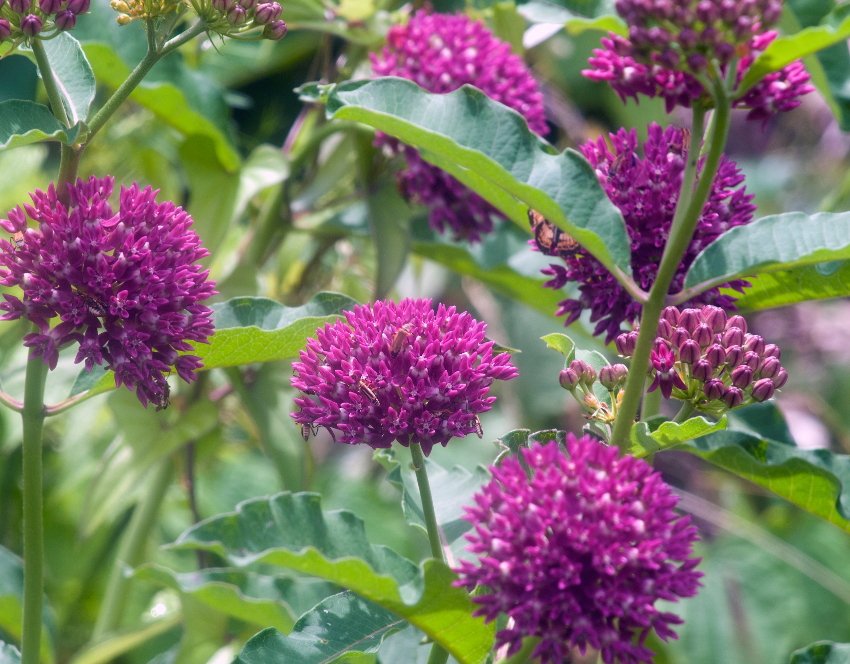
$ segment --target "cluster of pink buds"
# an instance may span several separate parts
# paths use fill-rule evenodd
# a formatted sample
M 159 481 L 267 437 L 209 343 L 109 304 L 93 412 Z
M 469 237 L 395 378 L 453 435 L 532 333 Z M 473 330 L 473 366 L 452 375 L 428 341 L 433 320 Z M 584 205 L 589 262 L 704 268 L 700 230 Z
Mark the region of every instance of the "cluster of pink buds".
M 91 0 L 0 0 L 0 42 L 10 40 L 18 42 L 38 36 L 42 38 L 50 38 L 58 32 L 72 29 L 76 24 L 77 16 L 88 11 Z
M 227 37 L 246 39 L 258 37 L 277 41 L 287 34 L 287 24 L 281 19 L 282 7 L 278 2 L 261 0 L 192 0 L 192 5 L 211 31 Z
M 659 389 L 665 398 L 673 397 L 693 403 L 694 407 L 705 412 L 716 413 L 750 403 L 766 401 L 787 382 L 788 374 L 780 361 L 780 350 L 775 344 L 767 344 L 761 336 L 748 333 L 745 319 L 739 315 L 728 316 L 724 310 L 710 305 L 699 309 L 687 308 L 680 311 L 675 307 L 667 307 L 662 313 L 650 359 L 649 373 L 652 380 L 649 391 Z M 618 336 L 615 341 L 619 353 L 625 357 L 632 357 L 637 341 L 638 329 Z
M 582 360 L 573 360 L 559 375 L 559 382 L 562 387 L 570 392 L 583 409 L 586 419 L 610 425 L 616 418 L 618 407 L 622 398 L 622 392 L 628 373 L 628 369 L 624 364 L 605 365 L 598 372 L 589 364 Z M 592 388 L 597 381 L 609 392 L 608 402 L 600 400 Z

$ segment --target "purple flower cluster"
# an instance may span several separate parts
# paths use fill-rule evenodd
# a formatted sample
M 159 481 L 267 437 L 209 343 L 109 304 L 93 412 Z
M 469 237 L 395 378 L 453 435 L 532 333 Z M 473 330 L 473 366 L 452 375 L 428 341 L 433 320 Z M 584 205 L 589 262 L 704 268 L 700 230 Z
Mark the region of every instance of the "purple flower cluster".
M 452 437 L 461 437 L 473 432 L 483 435 L 477 415 L 490 409 L 495 397 L 487 395 L 494 380 L 510 380 L 518 375 L 507 353 L 493 354 L 493 342 L 485 339 L 486 324 L 477 321 L 469 314 L 440 304 L 435 312 L 429 299 L 406 299 L 399 303 L 379 301 L 371 305 L 360 305 L 345 313 L 345 319 L 325 325 L 300 353 L 300 361 L 293 363 L 292 385 L 305 394 L 294 400 L 300 410 L 291 415 L 301 425 L 305 438 L 318 427 L 326 427 L 338 442 L 350 444 L 364 443 L 374 448 L 388 448 L 395 440 L 405 446 L 417 441 L 427 456 L 435 444 L 445 445 Z
M 678 198 L 689 146 L 687 133 L 675 127 L 662 128 L 652 123 L 643 150 L 643 157 L 639 156 L 636 131 L 622 129 L 610 136 L 611 148 L 604 138 L 586 143 L 580 150 L 594 167 L 606 194 L 622 213 L 631 242 L 631 261 L 635 281 L 647 291 L 654 281 L 670 229 Z M 553 277 L 545 285 L 557 289 L 572 281 L 579 284 L 580 298 L 562 301 L 556 314 L 567 316 L 566 326 L 575 321 L 585 308 L 591 311 L 591 321 L 596 322 L 594 334 L 605 333 L 609 343 L 621 330 L 621 323 L 637 321 L 641 308 L 600 263 L 577 246 L 561 249 L 536 243 L 544 254 L 561 257 L 563 264 L 553 264 L 543 272 Z M 724 158 L 720 165 L 694 235 L 671 284 L 671 293 L 681 290 L 685 274 L 699 252 L 728 229 L 751 222 L 755 206 L 743 186 L 744 176 L 733 161 Z M 726 308 L 731 306 L 733 298 L 713 288 L 694 298 L 691 303 L 710 303 Z M 734 281 L 724 285 L 741 291 L 746 282 Z
M 570 434 L 567 441 L 568 457 L 554 441 L 522 450 L 524 464 L 513 456 L 492 470 L 493 479 L 479 491 L 464 518 L 473 525 L 468 547 L 479 559 L 458 564 L 459 586 L 484 591 L 473 598 L 488 623 L 505 614 L 511 621 L 497 635 L 498 645 L 509 645 L 509 653 L 517 652 L 524 637 L 539 637 L 533 657 L 544 663 L 558 664 L 567 660 L 573 647 L 584 653 L 589 647 L 600 651 L 604 662 L 629 664 L 652 661 L 652 652 L 643 644 L 652 630 L 662 639 L 676 638 L 671 626 L 682 622 L 677 616 L 656 609 L 656 600 L 671 600 L 696 595 L 701 574 L 694 570 L 699 561 L 690 552 L 698 534 L 689 517 L 675 514 L 676 496 L 649 464 L 630 456 L 619 457 L 616 448 L 607 447 L 587 435 L 578 438 Z
M 38 36 L 42 38 L 50 38 L 58 32 L 72 29 L 76 24 L 77 16 L 89 10 L 90 0 L 0 0 L 0 42 L 8 40 L 18 42 Z
M 196 262 L 208 254 L 193 229 L 190 215 L 170 202 L 156 203 L 157 191 L 134 184 L 120 191 L 118 212 L 114 212 L 108 200 L 113 190 L 113 178 L 93 178 L 67 186 L 68 204 L 60 201 L 54 187 L 31 194 L 32 203 L 11 210 L 0 226 L 13 235 L 12 241 L 0 238 L 0 285 L 22 288 L 22 297 L 4 294 L 2 321 L 25 318 L 34 323 L 38 331 L 28 334 L 23 342 L 52 369 L 57 365 L 59 349 L 75 342 L 80 345 L 74 362 L 84 362 L 86 370 L 104 364 L 115 373 L 115 383 L 133 389 L 144 406 L 153 402 L 159 409 L 168 406 L 169 391 L 166 376 L 173 368 L 185 381 L 192 381 L 201 363 L 198 357 L 179 353 L 193 350 L 190 341 L 205 342 L 212 333 L 211 310 L 200 303 L 215 293 L 215 284 L 208 279 L 208 271 Z M 37 228 L 28 228 L 28 217 L 38 224 Z
M 448 93 L 466 84 L 474 85 L 491 98 L 510 107 L 524 116 L 531 130 L 541 135 L 547 132 L 542 95 L 535 80 L 519 56 L 512 53 L 510 45 L 498 39 L 482 24 L 463 15 L 449 15 L 417 11 L 405 25 L 394 25 L 388 33 L 386 45 L 381 52 L 371 57 L 374 74 L 381 76 L 396 76 L 409 79 L 431 93 Z M 493 216 L 500 217 L 496 209 L 445 172 L 423 161 L 417 151 L 385 136 L 378 136 L 377 144 L 387 147 L 390 152 L 403 154 L 408 165 L 399 174 L 399 187 L 405 197 L 430 208 L 429 222 L 439 233 L 451 229 L 455 238 L 476 242 L 493 229 Z
M 677 3 L 660 0 L 656 4 L 668 5 L 682 11 L 698 11 L 703 4 L 715 12 L 728 12 L 730 17 L 737 17 L 726 32 L 707 25 L 698 32 L 685 23 L 669 30 L 655 25 L 648 28 L 639 24 L 631 24 L 629 38 L 612 33 L 602 39 L 602 48 L 594 50 L 589 62 L 590 68 L 582 73 L 592 80 L 608 82 L 624 101 L 630 97 L 637 100 L 639 95 L 663 98 L 668 112 L 677 106 L 689 107 L 697 101 L 708 103 L 711 96 L 697 77 L 709 58 L 718 58 L 722 74 L 726 74 L 730 57 L 737 52 L 741 57 L 736 73 L 737 84 L 741 81 L 754 61 L 778 35 L 775 31 L 768 31 L 755 34 L 752 30 L 762 25 L 739 8 L 746 3 L 724 0 L 714 3 L 702 0 L 694 8 L 685 3 Z M 801 104 L 801 97 L 814 90 L 802 61 L 797 60 L 762 79 L 747 91 L 733 96 L 732 107 L 749 110 L 747 118 L 764 120 L 777 113 L 791 110 Z M 654 4 L 621 2 L 626 5 Z M 746 44 L 738 41 L 747 36 Z
M 229 37 L 238 38 L 252 37 L 257 34 L 262 38 L 273 40 L 281 40 L 287 33 L 287 25 L 280 17 L 283 9 L 278 2 L 263 0 L 190 0 L 193 7 L 210 31 Z
M 711 413 L 719 413 L 735 407 L 769 399 L 787 382 L 788 374 L 780 362 L 781 351 L 775 344 L 766 344 L 762 336 L 748 333 L 745 319 L 739 315 L 728 316 L 721 308 L 706 306 L 700 309 L 668 307 L 663 311 L 650 359 L 649 373 L 653 380 L 648 391 L 659 389 L 665 398 L 673 397 L 692 403 L 697 409 Z M 625 357 L 630 357 L 634 351 L 638 334 L 636 330 L 618 336 L 615 342 L 619 353 Z

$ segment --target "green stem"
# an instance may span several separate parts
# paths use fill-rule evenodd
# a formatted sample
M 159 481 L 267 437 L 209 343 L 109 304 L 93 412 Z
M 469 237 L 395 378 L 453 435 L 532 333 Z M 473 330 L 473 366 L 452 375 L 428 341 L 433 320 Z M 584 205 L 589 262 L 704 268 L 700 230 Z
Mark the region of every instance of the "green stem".
M 679 410 L 673 419 L 673 422 L 677 423 L 681 423 L 688 419 L 695 411 L 693 404 L 689 402 L 684 402 Z
M 199 22 L 165 43 L 160 48 L 156 49 L 154 40 L 149 40 L 149 47 L 145 56 L 136 66 L 127 78 L 95 114 L 88 123 L 88 129 L 87 144 L 100 131 L 108 120 L 117 110 L 160 59 L 175 49 L 184 44 L 203 32 L 205 27 L 203 22 Z M 153 29 L 149 25 L 148 30 Z
M 665 304 L 671 282 L 692 238 L 705 202 L 710 192 L 727 139 L 731 106 L 726 91 L 721 82 L 717 81 L 711 90 L 715 107 L 715 115 L 711 141 L 700 175 L 696 178 L 696 169 L 699 156 L 699 146 L 703 138 L 705 113 L 704 109 L 694 107 L 692 138 L 676 211 L 668 240 L 663 253 L 656 278 L 650 290 L 647 302 L 643 305 L 639 333 L 635 350 L 631 359 L 631 367 L 623 398 L 612 433 L 612 442 L 623 450 L 629 445 L 629 431 L 633 423 L 643 393 L 649 359 L 660 315 Z
M 151 530 L 155 524 L 160 506 L 171 481 L 173 470 L 172 460 L 169 457 L 162 459 L 151 480 L 147 492 L 135 509 L 126 531 L 123 535 L 115 560 L 111 569 L 103 602 L 100 609 L 91 640 L 96 643 L 120 626 L 127 595 L 128 580 L 125 574 L 125 567 L 135 567 L 143 560 L 145 545 Z
M 66 127 L 70 127 L 69 119 L 57 84 L 44 47 L 40 40 L 34 38 L 31 42 L 31 46 L 48 98 L 53 113 L 60 122 Z
M 24 597 L 23 602 L 22 647 L 22 664 L 38 664 L 40 660 L 40 649 L 42 625 L 43 582 L 44 556 L 42 476 L 42 440 L 44 417 L 44 391 L 48 368 L 43 359 L 30 354 L 27 364 L 23 413 L 23 484 L 22 488 L 23 508 Z
M 432 557 L 444 563 L 446 562 L 434 505 L 424 457 L 420 444 L 412 441 L 409 446 L 420 495 Z M 446 664 L 449 655 L 442 647 L 435 643 L 429 655 L 428 664 Z
M 644 395 L 641 407 L 641 420 L 645 420 L 660 413 L 661 399 L 662 395 L 660 390 L 656 390 L 652 392 Z

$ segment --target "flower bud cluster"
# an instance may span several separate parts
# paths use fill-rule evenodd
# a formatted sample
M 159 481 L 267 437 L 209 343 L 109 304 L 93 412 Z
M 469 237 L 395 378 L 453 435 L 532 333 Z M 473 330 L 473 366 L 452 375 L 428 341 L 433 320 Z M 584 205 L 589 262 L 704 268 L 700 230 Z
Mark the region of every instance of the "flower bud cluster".
M 735 79 L 739 84 L 753 62 L 778 35 L 768 29 L 781 15 L 781 1 L 774 0 L 618 0 L 616 7 L 629 26 L 628 38 L 612 33 L 602 40 L 602 48 L 595 49 L 589 63 L 591 68 L 583 72 L 589 79 L 609 82 L 622 99 L 641 95 L 664 98 L 668 112 L 677 105 L 688 107 L 697 102 L 710 102 L 710 97 L 701 80 L 710 62 L 728 79 L 730 66 L 736 66 Z M 800 98 L 815 89 L 809 84 L 810 78 L 801 60 L 796 60 L 780 70 L 769 74 L 746 92 L 731 97 L 734 108 L 749 109 L 748 119 L 765 119 L 778 112 L 791 110 L 800 104 Z
M 562 387 L 570 392 L 583 409 L 586 419 L 608 424 L 612 423 L 615 419 L 629 369 L 624 364 L 604 365 L 598 372 L 588 363 L 582 360 L 573 360 L 559 375 L 559 382 Z M 597 381 L 610 393 L 610 403 L 600 400 L 592 388 Z
M 163 17 L 178 10 L 182 6 L 180 0 L 111 0 L 110 5 L 118 14 L 117 23 L 120 25 L 125 25 L 137 19 L 146 20 Z
M 739 315 L 728 316 L 720 307 L 706 306 L 700 309 L 668 307 L 662 312 L 657 334 L 650 356 L 649 374 L 653 379 L 648 391 L 659 389 L 665 398 L 673 397 L 689 402 L 702 411 L 716 413 L 739 406 L 770 399 L 787 381 L 789 375 L 780 362 L 781 351 L 776 345 L 766 343 L 760 335 L 748 333 L 745 319 Z M 639 332 L 635 330 L 618 336 L 615 341 L 619 353 L 625 357 L 632 357 Z
M 77 16 L 89 10 L 90 0 L 0 0 L 0 42 L 11 41 L 17 43 L 37 37 L 42 38 L 50 38 L 59 32 L 72 29 L 76 24 Z
M 263 0 L 191 0 L 192 5 L 209 30 L 226 37 L 246 39 L 258 37 L 273 40 L 283 39 L 287 32 L 287 24 L 281 19 L 282 7 L 278 2 Z

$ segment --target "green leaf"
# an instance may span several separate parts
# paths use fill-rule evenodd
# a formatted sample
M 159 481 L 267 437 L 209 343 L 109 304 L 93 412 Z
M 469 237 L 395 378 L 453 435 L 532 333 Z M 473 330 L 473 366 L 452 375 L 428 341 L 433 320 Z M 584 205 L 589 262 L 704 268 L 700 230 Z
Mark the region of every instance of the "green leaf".
M 722 431 L 684 443 L 679 449 L 696 455 L 768 490 L 811 513 L 823 518 L 850 533 L 850 457 L 823 450 L 803 450 L 784 443 L 765 439 L 742 431 Z
M 255 499 L 241 503 L 234 512 L 217 516 L 198 524 L 181 535 L 173 546 L 182 549 L 201 549 L 211 551 L 239 567 L 256 563 L 281 566 L 333 582 L 394 613 L 422 630 L 454 656 L 461 664 L 483 662 L 490 650 L 493 640 L 493 629 L 471 615 L 473 606 L 466 592 L 451 585 L 455 576 L 444 564 L 434 560 L 427 560 L 420 572 L 413 563 L 384 547 L 374 546 L 368 542 L 363 522 L 348 511 L 321 512 L 319 495 L 282 493 L 269 498 Z
M 800 302 L 850 296 L 850 261 L 833 261 L 776 272 L 765 273 L 746 279 L 750 284 L 743 294 L 727 289 L 722 289 L 736 298 L 736 306 L 745 311 L 755 311 L 786 306 Z
M 326 100 L 329 115 L 335 119 L 361 122 L 426 151 L 422 157 L 434 154 L 441 158 L 440 166 L 454 175 L 467 169 L 540 212 L 575 238 L 606 267 L 621 274 L 630 274 L 630 247 L 622 216 L 603 191 L 592 168 L 580 153 L 570 149 L 555 155 L 552 147 L 530 131 L 521 115 L 491 99 L 475 88 L 465 86 L 449 94 L 429 94 L 409 81 L 396 78 L 349 82 L 333 86 L 308 85 L 301 88 L 304 98 Z
M 140 627 L 124 631 L 97 643 L 79 652 L 70 660 L 70 664 L 111 664 L 118 661 L 120 656 L 132 650 L 148 643 L 180 625 L 182 618 L 181 612 L 169 611 L 163 616 L 149 622 L 143 623 Z
M 20 558 L 5 548 L 0 547 L 0 634 L 8 635 L 20 642 L 22 634 L 23 563 Z M 48 630 L 42 629 L 40 660 L 46 663 L 52 663 L 54 659 Z M 7 645 L 0 649 L 0 664 L 4 661 L 4 657 L 11 657 L 13 653 L 12 645 Z M 47 622 L 47 608 L 43 613 L 43 623 Z
M 631 445 L 628 451 L 631 455 L 641 458 L 662 450 L 677 446 L 682 443 L 725 429 L 728 423 L 725 416 L 715 423 L 701 416 L 697 416 L 680 423 L 665 421 L 653 431 L 647 422 L 636 422 L 631 429 L 630 436 Z
M 134 578 L 152 582 L 171 588 L 221 613 L 260 627 L 269 626 L 288 633 L 295 623 L 293 613 L 286 602 L 286 596 L 295 583 L 291 578 L 230 569 L 208 569 L 185 573 L 177 573 L 155 564 L 147 564 L 134 571 Z
M 14 645 L 0 642 L 0 664 L 21 664 L 21 656 L 19 650 Z
M 418 255 L 439 263 L 460 274 L 473 277 L 499 293 L 523 303 L 547 315 L 556 310 L 559 301 L 564 298 L 563 292 L 543 287 L 543 280 L 536 276 L 547 263 L 541 255 L 531 251 L 527 244 L 528 236 L 512 226 L 504 226 L 474 245 L 461 241 L 454 241 L 435 232 L 424 220 L 414 220 L 412 231 L 412 251 Z
M 761 218 L 748 225 L 732 228 L 709 245 L 696 257 L 685 278 L 684 287 L 704 289 L 719 285 L 737 277 L 767 272 L 780 272 L 803 266 L 842 259 L 850 258 L 850 213 L 818 213 L 809 215 L 798 211 Z
M 567 365 L 575 356 L 576 346 L 572 339 L 563 333 L 552 333 L 541 337 L 547 347 L 561 353 L 565 358 Z
M 78 41 L 68 32 L 60 32 L 54 38 L 41 41 L 54 75 L 70 124 L 75 125 L 85 121 L 96 92 L 96 85 L 93 71 Z
M 790 664 L 850 664 L 850 644 L 844 643 L 835 643 L 827 641 L 820 641 L 793 652 L 791 656 Z
M 250 639 L 233 664 L 277 664 L 281 662 L 297 662 L 301 664 L 321 664 L 334 661 L 346 653 L 358 652 L 367 653 L 377 652 L 384 637 L 406 626 L 406 622 L 390 612 L 349 592 L 343 592 L 325 599 L 299 619 L 290 635 L 286 636 L 273 629 L 264 630 Z
M 769 44 L 765 50 L 753 63 L 747 71 L 739 87 L 739 94 L 743 94 L 768 74 L 781 69 L 796 60 L 822 50 L 846 40 L 850 35 L 850 15 L 836 26 L 830 25 L 821 25 L 808 27 L 792 35 L 779 37 Z
M 384 298 L 392 289 L 406 263 L 410 248 L 409 216 L 410 208 L 393 187 L 382 189 L 368 198 L 369 218 L 377 256 L 377 267 L 374 294 L 376 299 Z
M 589 18 L 578 15 L 554 3 L 532 0 L 518 6 L 517 11 L 533 24 L 562 24 L 571 35 L 578 35 L 586 31 L 595 31 L 607 34 L 611 32 L 625 37 L 628 36 L 628 28 L 625 22 L 618 16 L 610 14 Z
M 0 101 L 0 149 L 8 149 L 39 142 L 53 140 L 68 144 L 74 143 L 79 135 L 81 126 L 76 125 L 70 129 L 66 128 L 60 123 L 46 106 L 34 102 L 21 100 Z
M 268 298 L 240 297 L 212 305 L 215 331 L 208 344 L 198 344 L 192 352 L 203 360 L 203 370 L 261 362 L 277 361 L 295 357 L 319 327 L 340 317 L 341 312 L 352 308 L 357 303 L 343 294 L 321 292 L 304 305 L 296 307 L 288 307 Z M 92 372 L 81 372 L 74 384 L 70 397 L 89 389 L 89 397 L 114 389 L 114 375 L 96 366 Z

